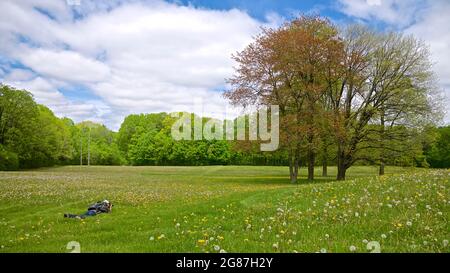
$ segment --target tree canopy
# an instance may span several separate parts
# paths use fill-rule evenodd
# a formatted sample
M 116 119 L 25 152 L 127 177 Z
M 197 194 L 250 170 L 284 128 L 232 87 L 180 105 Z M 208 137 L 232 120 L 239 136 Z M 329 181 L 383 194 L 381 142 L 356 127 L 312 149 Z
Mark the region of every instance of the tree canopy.
M 434 81 L 428 49 L 424 44 L 411 36 L 405 36 L 399 33 L 378 33 L 359 25 L 339 29 L 328 20 L 317 16 L 302 16 L 275 29 L 266 29 L 246 48 L 233 57 L 238 64 L 233 77 L 229 81 L 233 87 L 224 94 L 233 104 L 244 106 L 253 105 L 279 105 L 282 118 L 280 125 L 284 148 L 288 151 L 291 181 L 295 183 L 298 170 L 299 161 L 304 155 L 308 169 L 308 177 L 311 181 L 314 177 L 314 166 L 318 154 L 324 163 L 324 174 L 328 155 L 328 147 L 334 143 L 336 147 L 337 180 L 345 179 L 346 170 L 358 161 L 366 159 L 360 156 L 368 149 L 376 149 L 379 154 L 380 174 L 384 172 L 386 150 L 394 147 L 385 142 L 396 137 L 400 131 L 403 138 L 412 130 L 419 130 L 423 125 L 433 122 L 432 117 L 436 115 Z M 407 129 L 397 131 L 396 125 Z

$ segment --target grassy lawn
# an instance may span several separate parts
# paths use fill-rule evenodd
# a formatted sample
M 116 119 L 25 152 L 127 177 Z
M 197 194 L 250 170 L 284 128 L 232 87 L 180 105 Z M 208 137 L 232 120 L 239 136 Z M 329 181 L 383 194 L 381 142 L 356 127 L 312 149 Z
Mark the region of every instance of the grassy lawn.
M 79 241 L 82 252 L 220 252 L 337 252 L 367 252 L 367 242 L 378 241 L 382 252 L 450 252 L 450 218 L 450 170 L 405 169 L 388 167 L 385 177 L 376 177 L 376 167 L 352 167 L 348 173 L 348 180 L 343 182 L 333 181 L 336 170 L 330 167 L 328 179 L 319 177 L 313 184 L 304 180 L 297 185 L 289 184 L 287 167 L 214 166 L 204 167 L 89 167 L 70 166 L 19 172 L 0 172 L 0 252 L 67 252 L 66 246 L 69 241 Z M 113 213 L 79 220 L 63 218 L 63 213 L 83 213 L 89 204 L 106 198 L 114 203 Z

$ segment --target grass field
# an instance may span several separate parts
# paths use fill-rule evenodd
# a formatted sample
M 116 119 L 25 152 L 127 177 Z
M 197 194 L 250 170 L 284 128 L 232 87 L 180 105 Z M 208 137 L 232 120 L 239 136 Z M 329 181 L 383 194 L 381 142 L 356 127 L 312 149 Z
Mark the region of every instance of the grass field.
M 379 178 L 375 167 L 352 167 L 348 173 L 348 182 L 332 181 L 336 170 L 331 167 L 329 179 L 319 178 L 313 183 L 302 180 L 297 186 L 288 183 L 288 169 L 284 167 L 214 166 L 202 167 L 88 167 L 71 166 L 19 172 L 0 172 L 0 252 L 67 252 L 66 245 L 71 241 L 80 242 L 82 252 L 310 252 L 369 252 L 367 246 L 379 244 L 382 252 L 450 252 L 450 218 L 450 170 L 432 170 L 387 168 L 387 175 Z M 63 213 L 83 213 L 89 204 L 106 198 L 114 203 L 113 212 L 81 220 L 63 218 Z

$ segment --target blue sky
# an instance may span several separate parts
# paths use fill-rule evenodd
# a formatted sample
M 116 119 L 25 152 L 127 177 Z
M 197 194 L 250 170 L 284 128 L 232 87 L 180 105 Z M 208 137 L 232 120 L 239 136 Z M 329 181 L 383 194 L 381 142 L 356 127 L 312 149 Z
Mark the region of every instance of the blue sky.
M 125 116 L 132 113 L 184 110 L 191 111 L 194 104 L 202 103 L 201 114 L 216 117 L 223 117 L 225 112 L 236 115 L 239 110 L 230 108 L 219 92 L 225 88 L 225 81 L 233 72 L 231 54 L 243 49 L 263 27 L 274 27 L 300 13 L 314 13 L 329 17 L 337 25 L 357 22 L 382 30 L 395 30 L 414 35 L 429 44 L 440 89 L 444 90 L 448 100 L 450 89 L 450 52 L 450 32 L 443 27 L 450 25 L 450 1 L 442 0 L 338 0 L 334 1 L 254 0 L 247 1 L 229 0 L 214 1 L 200 0 L 145 0 L 1 0 L 0 5 L 0 82 L 31 91 L 38 102 L 48 105 L 58 116 L 67 116 L 78 122 L 87 119 L 105 124 L 116 131 Z M 450 102 L 443 100 L 447 109 Z
M 278 0 L 252 0 L 248 1 L 230 0 L 217 1 L 199 0 L 195 0 L 191 1 L 187 0 L 177 1 L 170 1 L 176 3 L 181 3 L 184 5 L 190 5 L 201 8 L 225 10 L 236 8 L 247 12 L 251 16 L 260 20 L 265 20 L 267 15 L 271 13 L 276 13 L 287 18 L 302 12 L 320 12 L 321 15 L 325 16 L 329 16 L 336 19 L 342 18 L 346 16 L 337 10 L 338 3 L 335 1 L 329 1 L 321 0 L 323 1 L 305 0 L 301 1 L 291 0 L 282 1 Z

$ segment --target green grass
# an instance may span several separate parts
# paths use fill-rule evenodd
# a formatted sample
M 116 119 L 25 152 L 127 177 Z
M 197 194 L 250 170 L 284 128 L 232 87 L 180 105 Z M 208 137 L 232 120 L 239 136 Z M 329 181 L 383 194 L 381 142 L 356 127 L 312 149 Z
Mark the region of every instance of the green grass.
M 19 172 L 0 172 L 0 252 L 67 252 L 66 246 L 71 240 L 81 243 L 81 252 L 216 252 L 220 249 L 230 252 L 347 252 L 355 246 L 357 252 L 367 252 L 367 241 L 378 241 L 382 252 L 450 252 L 449 197 L 450 170 L 425 170 L 388 167 L 385 177 L 376 177 L 376 167 L 353 167 L 348 171 L 348 181 L 334 181 L 335 168 L 330 168 L 330 178 L 319 178 L 312 183 L 302 179 L 298 185 L 289 184 L 287 167 L 212 166 L 208 167 L 86 167 L 71 166 Z M 83 213 L 89 204 L 105 198 L 114 202 L 114 212 L 81 220 L 63 218 L 63 213 Z M 300 174 L 305 177 L 304 168 Z

